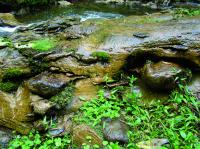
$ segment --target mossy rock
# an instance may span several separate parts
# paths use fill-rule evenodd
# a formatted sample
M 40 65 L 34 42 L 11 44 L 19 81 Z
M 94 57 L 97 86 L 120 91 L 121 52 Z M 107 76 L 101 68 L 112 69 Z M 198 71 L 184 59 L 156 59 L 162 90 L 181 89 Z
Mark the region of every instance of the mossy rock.
M 30 43 L 31 47 L 35 50 L 40 52 L 44 52 L 48 51 L 56 46 L 56 41 L 54 39 L 44 38 L 45 39 L 41 39 L 33 41 Z
M 103 62 L 108 62 L 110 60 L 110 56 L 107 52 L 101 51 L 95 51 L 97 52 L 94 52 L 93 51 L 92 56 L 97 58 L 97 60 L 99 60 Z
M 0 90 L 5 92 L 9 92 L 17 90 L 18 86 L 16 83 L 10 82 L 1 82 L 0 85 Z

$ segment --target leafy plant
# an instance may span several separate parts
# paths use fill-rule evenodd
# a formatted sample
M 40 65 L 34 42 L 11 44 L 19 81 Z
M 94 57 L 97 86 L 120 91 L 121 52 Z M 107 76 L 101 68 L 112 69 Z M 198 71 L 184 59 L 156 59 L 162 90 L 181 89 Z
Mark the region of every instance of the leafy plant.
M 174 8 L 173 14 L 174 18 L 178 18 L 186 16 L 191 16 L 200 15 L 200 9 L 198 8 L 176 8 L 175 10 Z
M 31 133 L 27 136 L 23 136 L 17 135 L 9 144 L 8 149 L 15 149 L 19 148 L 24 149 L 30 149 L 34 148 L 41 149 L 53 149 L 51 148 L 58 149 L 64 149 L 70 146 L 71 140 L 69 136 L 64 136 L 63 138 L 59 137 L 55 138 L 48 136 L 45 137 L 41 136 L 38 132 L 32 131 L 34 132 L 29 132 Z

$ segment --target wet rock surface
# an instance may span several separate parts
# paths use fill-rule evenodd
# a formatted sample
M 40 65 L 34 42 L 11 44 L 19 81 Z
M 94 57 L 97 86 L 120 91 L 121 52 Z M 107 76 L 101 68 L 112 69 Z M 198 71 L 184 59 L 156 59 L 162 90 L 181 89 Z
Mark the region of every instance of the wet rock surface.
M 79 125 L 75 127 L 74 126 L 73 133 L 73 137 L 72 135 L 73 141 L 74 143 L 78 145 L 83 145 L 81 144 L 86 143 L 92 145 L 96 145 L 94 144 L 100 145 L 102 144 L 102 140 L 96 132 L 88 126 L 86 125 Z
M 8 94 L 1 91 L 0 92 L 0 103 L 1 101 L 0 109 L 1 113 L 0 114 L 0 121 L 1 125 L 15 130 L 23 134 L 28 134 L 31 129 L 32 125 L 31 127 L 30 121 L 32 121 L 33 112 L 31 106 L 31 100 L 30 93 L 26 85 L 23 86 L 25 87 L 20 87 L 16 93 L 15 95 Z
M 113 120 L 111 119 L 107 119 L 103 121 L 104 125 L 103 132 L 104 136 L 106 139 L 107 140 L 113 142 L 117 141 L 123 143 L 128 143 L 128 128 L 127 124 L 122 121 L 123 120 L 117 119 Z
M 183 77 L 187 78 L 185 79 L 190 79 L 191 77 L 191 75 L 188 70 L 186 70 L 180 67 L 179 65 L 172 63 L 161 61 L 162 62 L 154 63 L 150 63 L 145 65 L 142 69 L 141 74 L 144 81 L 149 87 L 159 90 L 170 90 L 174 89 L 177 85 L 178 81 Z
M 13 136 L 12 131 L 3 127 L 0 127 L 0 148 L 7 148 L 8 145 L 10 140 L 11 140 Z
M 56 74 L 45 72 L 35 77 L 30 79 L 28 82 L 29 89 L 34 93 L 48 98 L 54 95 L 55 95 L 65 87 L 69 82 L 74 80 L 80 77 L 69 77 L 63 74 Z
M 48 34 L 61 32 L 65 30 L 67 28 L 72 26 L 73 25 L 79 24 L 80 19 L 79 18 L 71 17 L 57 17 L 52 20 L 44 21 L 38 23 L 34 23 L 28 26 L 20 27 L 17 29 L 17 32 L 31 31 L 30 30 L 38 34 L 44 34 L 48 33 Z

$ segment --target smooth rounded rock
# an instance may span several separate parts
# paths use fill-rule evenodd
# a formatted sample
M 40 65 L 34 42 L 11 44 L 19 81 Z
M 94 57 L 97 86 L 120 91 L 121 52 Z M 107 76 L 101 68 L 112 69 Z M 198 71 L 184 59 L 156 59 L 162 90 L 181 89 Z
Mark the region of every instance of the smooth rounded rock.
M 88 126 L 83 124 L 84 125 L 79 125 L 75 127 L 74 126 L 73 133 L 73 137 L 72 135 L 73 141 L 74 143 L 78 145 L 82 145 L 84 143 L 92 145 L 96 145 L 94 144 L 100 145 L 102 144 L 102 140 L 98 134 L 92 129 Z
M 186 80 L 189 80 L 191 77 L 191 73 L 187 70 L 176 64 L 168 62 L 161 61 L 157 63 L 149 63 L 144 66 L 141 71 L 141 76 L 144 82 L 151 88 L 158 90 L 171 90 L 175 88 L 179 82 L 181 78 L 186 78 Z
M 109 141 L 114 141 L 114 142 L 116 141 L 124 143 L 128 143 L 128 134 L 127 136 L 128 130 L 128 126 L 123 122 L 119 119 L 111 120 L 112 119 L 107 119 L 103 121 L 104 125 L 103 132 L 105 138 Z

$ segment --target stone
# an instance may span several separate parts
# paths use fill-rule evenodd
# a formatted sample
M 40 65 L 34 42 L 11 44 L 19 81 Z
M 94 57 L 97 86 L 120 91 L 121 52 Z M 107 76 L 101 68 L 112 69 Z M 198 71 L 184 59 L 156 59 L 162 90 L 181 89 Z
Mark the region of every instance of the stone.
M 52 128 L 48 131 L 48 135 L 49 134 L 54 137 L 62 136 L 67 135 L 72 132 L 73 124 L 72 122 L 73 114 L 67 114 L 69 115 L 65 115 L 58 118 L 58 121 L 56 126 L 58 127 L 54 128 Z
M 12 131 L 3 127 L 0 127 L 0 148 L 5 149 L 3 148 L 7 148 L 9 143 L 13 136 Z
M 32 128 L 32 126 L 30 122 L 31 121 L 33 120 L 33 113 L 31 105 L 31 99 L 29 90 L 26 84 L 25 83 L 23 87 L 21 86 L 14 95 L 2 92 L 1 90 L 0 93 L 0 124 L 3 126 L 13 129 L 22 134 L 28 134 L 29 132 Z
M 169 140 L 167 139 L 162 138 L 164 139 L 162 139 L 156 138 L 151 140 L 145 141 L 143 141 L 136 144 L 137 147 L 141 149 L 147 149 L 156 148 L 160 148 L 164 145 L 169 143 Z
M 192 81 L 188 84 L 188 88 L 191 93 L 199 100 L 200 100 L 200 78 L 199 74 L 197 74 L 193 76 Z
M 103 140 L 100 137 L 95 131 L 88 126 L 83 124 L 81 125 L 75 126 L 73 129 L 73 133 L 72 137 L 73 143 L 78 145 L 80 146 L 84 143 L 91 145 L 96 145 L 94 144 L 101 145 Z
M 79 77 L 67 77 L 66 75 L 62 74 L 55 74 L 47 72 L 44 72 L 34 77 L 29 80 L 28 79 L 28 84 L 30 91 L 38 95 L 49 98 L 55 95 L 63 89 L 69 82 L 74 80 L 78 78 Z
M 16 50 L 8 48 L 3 48 L 5 49 L 0 50 L 0 80 L 5 79 L 7 79 L 18 78 L 23 75 L 23 77 L 31 75 L 31 69 L 29 68 L 29 64 L 27 59 L 24 57 Z
M 158 90 L 171 90 L 175 88 L 178 84 L 178 81 L 182 78 L 180 77 L 186 78 L 186 82 L 187 81 L 191 79 L 191 73 L 187 70 L 183 68 L 176 64 L 168 62 L 162 61 L 161 61 L 157 63 L 148 63 L 142 68 L 141 73 L 141 77 L 146 84 L 151 88 Z
M 104 136 L 106 139 L 107 140 L 113 142 L 117 141 L 123 143 L 128 143 L 128 128 L 127 124 L 123 122 L 123 121 L 119 119 L 114 119 L 114 120 L 107 118 L 109 119 L 104 120 L 103 123 L 104 126 L 103 131 Z
M 34 113 L 42 115 L 45 115 L 49 110 L 50 112 L 50 108 L 51 109 L 56 105 L 48 100 L 41 99 L 43 100 L 39 100 L 31 103 L 32 107 L 33 105 Z
M 20 24 L 16 19 L 14 15 L 10 13 L 0 13 L 0 28 L 2 26 L 6 26 L 13 27 L 18 26 Z

